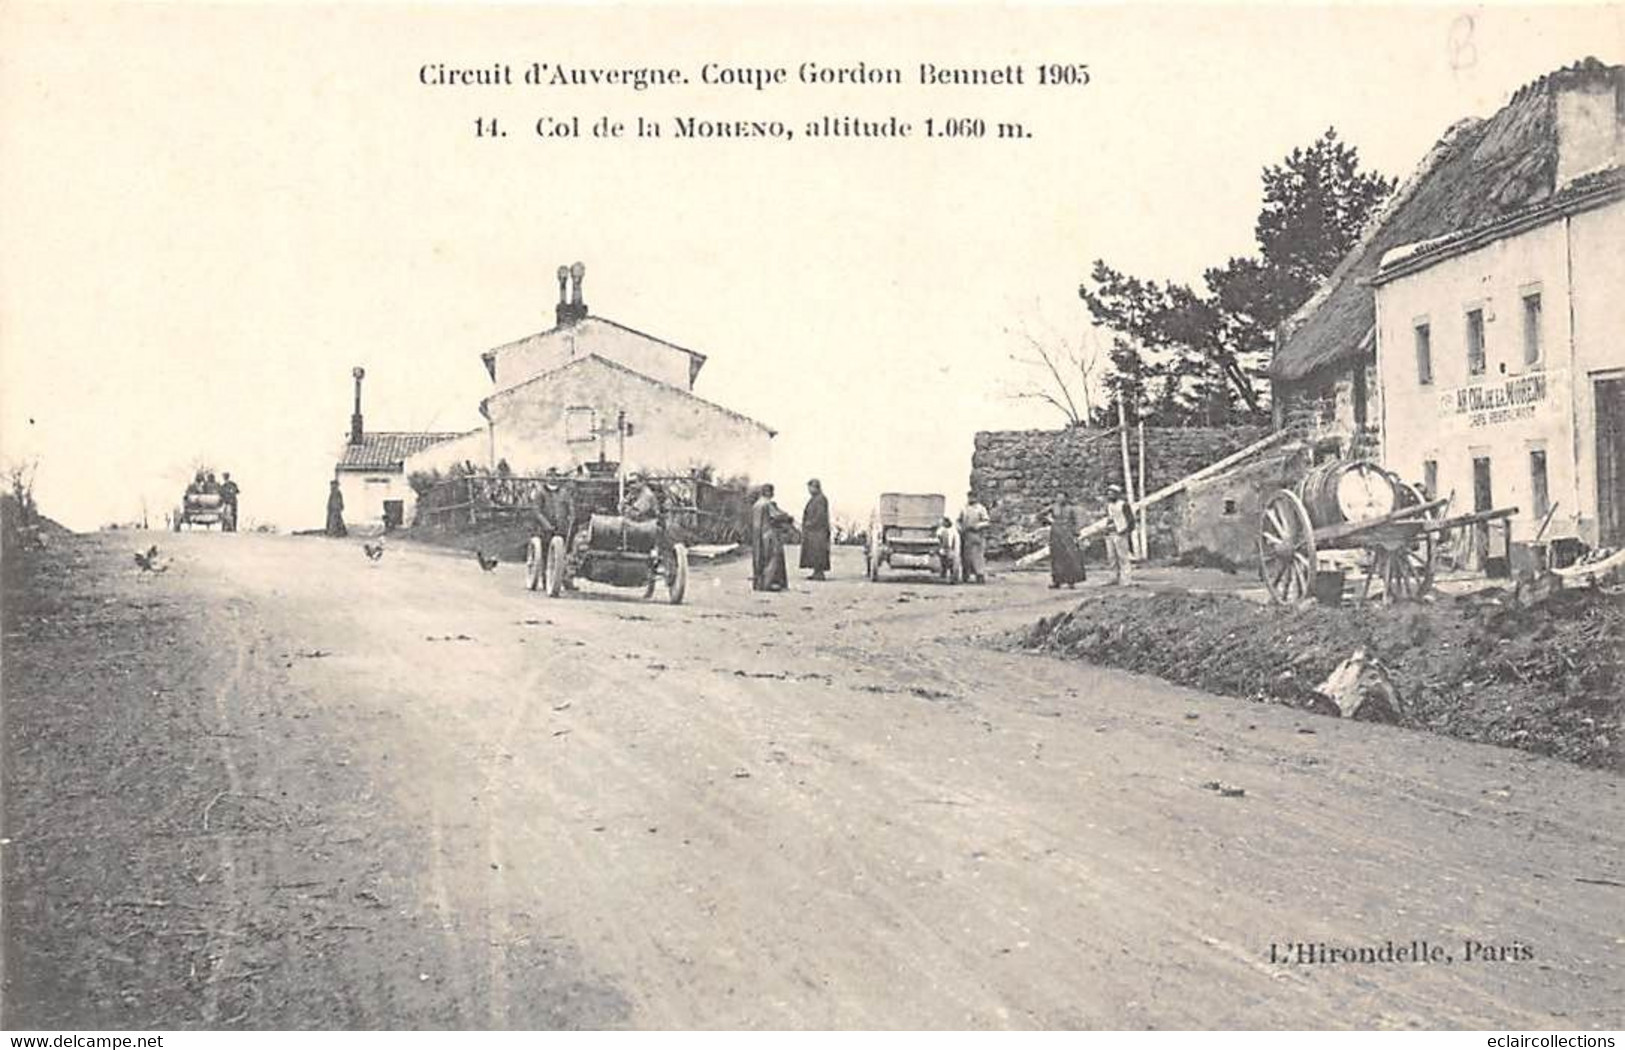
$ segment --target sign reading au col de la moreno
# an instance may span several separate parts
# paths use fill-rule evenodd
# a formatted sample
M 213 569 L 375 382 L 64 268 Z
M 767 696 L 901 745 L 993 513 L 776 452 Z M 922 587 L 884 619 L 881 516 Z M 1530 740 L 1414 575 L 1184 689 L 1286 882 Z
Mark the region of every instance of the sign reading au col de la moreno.
M 1439 393 L 1438 410 L 1442 421 L 1477 428 L 1533 419 L 1558 403 L 1563 377 L 1560 372 L 1542 371 L 1444 390 Z

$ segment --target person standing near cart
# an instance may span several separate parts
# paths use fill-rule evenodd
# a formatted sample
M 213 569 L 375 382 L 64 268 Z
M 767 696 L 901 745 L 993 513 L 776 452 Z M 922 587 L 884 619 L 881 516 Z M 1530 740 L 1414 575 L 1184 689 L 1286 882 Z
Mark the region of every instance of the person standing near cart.
M 561 537 L 566 551 L 571 548 L 575 523 L 574 495 L 572 488 L 555 468 L 548 468 L 532 508 L 533 527 L 540 542 L 540 553 L 544 572 L 546 559 L 549 555 L 551 539 L 555 536 Z
M 1123 491 L 1119 486 L 1113 485 L 1107 489 L 1108 500 L 1107 509 L 1108 527 L 1107 544 L 1114 571 L 1114 583 L 1121 585 L 1132 584 L 1132 564 L 1131 537 L 1137 525 L 1132 503 L 1124 497 Z
M 958 524 L 960 557 L 962 561 L 961 579 L 967 583 L 985 584 L 985 571 L 986 533 L 990 524 L 990 516 L 988 510 L 976 497 L 974 492 L 967 492 L 967 503 L 959 515 Z
M 232 478 L 230 472 L 224 472 L 222 481 L 220 485 L 220 492 L 226 512 L 224 531 L 235 532 L 238 528 L 238 501 L 240 488 Z

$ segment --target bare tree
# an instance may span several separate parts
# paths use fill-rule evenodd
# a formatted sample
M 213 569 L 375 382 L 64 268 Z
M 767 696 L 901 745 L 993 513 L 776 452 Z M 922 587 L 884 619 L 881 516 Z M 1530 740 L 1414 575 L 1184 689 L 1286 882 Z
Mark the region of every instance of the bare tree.
M 1095 382 L 1100 355 L 1098 349 L 1093 346 L 1087 330 L 1073 343 L 1056 336 L 1045 340 L 1036 337 L 1023 325 L 1017 330 L 1006 328 L 1006 333 L 1024 344 L 1021 352 L 1009 354 L 1010 360 L 1024 369 L 1021 384 L 1010 396 L 1015 399 L 1041 401 L 1062 413 L 1070 427 L 1087 426 L 1093 422 L 1092 386 Z
M 37 460 L 28 460 L 9 464 L 5 468 L 6 482 L 14 501 L 22 526 L 30 528 L 34 526 L 37 516 L 37 508 L 33 495 L 34 479 L 37 469 Z

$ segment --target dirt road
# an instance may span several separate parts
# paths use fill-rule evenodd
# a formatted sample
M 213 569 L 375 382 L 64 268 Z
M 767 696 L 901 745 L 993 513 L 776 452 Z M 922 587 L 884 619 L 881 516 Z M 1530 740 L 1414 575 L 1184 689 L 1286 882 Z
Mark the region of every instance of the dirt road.
M 143 536 L 82 538 L 52 554 L 27 592 L 11 595 L 6 640 L 5 998 L 7 1026 L 208 1027 L 1618 1027 L 1625 1024 L 1625 871 L 1620 778 L 1514 752 L 1204 695 L 1135 676 L 978 647 L 976 637 L 1029 622 L 1074 600 L 1025 575 L 954 589 L 917 579 L 869 585 L 845 550 L 834 581 L 753 595 L 739 566 L 696 570 L 688 604 L 676 608 L 607 589 L 554 601 L 524 590 L 517 565 L 482 574 L 471 557 L 401 545 L 371 565 L 353 541 L 247 536 L 155 536 L 174 564 L 161 578 L 138 577 L 128 555 Z M 1380 948 L 1388 942 L 1442 947 L 1452 961 L 1302 965 L 1271 959 L 1272 943 Z M 1466 958 L 1468 941 L 1505 948 L 1506 959 Z

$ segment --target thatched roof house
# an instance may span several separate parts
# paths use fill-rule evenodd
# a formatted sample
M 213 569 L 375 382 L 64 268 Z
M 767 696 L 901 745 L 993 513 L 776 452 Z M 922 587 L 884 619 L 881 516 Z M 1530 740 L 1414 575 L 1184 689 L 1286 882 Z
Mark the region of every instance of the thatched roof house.
M 1306 409 L 1321 420 L 1358 432 L 1374 414 L 1367 402 L 1376 395 L 1372 370 L 1374 307 L 1371 283 L 1385 254 L 1397 248 L 1485 226 L 1552 197 L 1572 179 L 1606 163 L 1618 151 L 1615 115 L 1625 110 L 1625 66 L 1610 66 L 1592 58 L 1546 75 L 1520 89 L 1503 108 L 1487 119 L 1466 118 L 1450 128 L 1368 225 L 1359 241 L 1317 292 L 1282 327 L 1271 369 L 1278 423 Z

